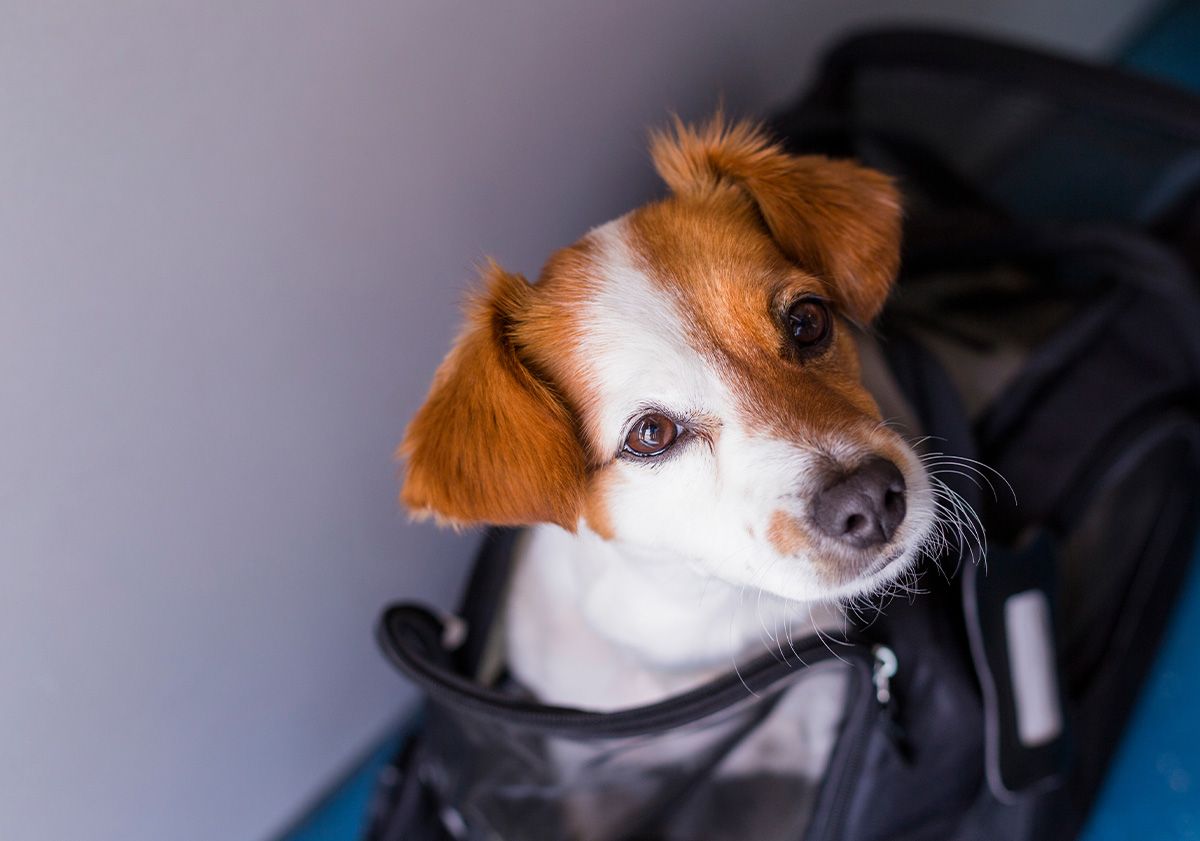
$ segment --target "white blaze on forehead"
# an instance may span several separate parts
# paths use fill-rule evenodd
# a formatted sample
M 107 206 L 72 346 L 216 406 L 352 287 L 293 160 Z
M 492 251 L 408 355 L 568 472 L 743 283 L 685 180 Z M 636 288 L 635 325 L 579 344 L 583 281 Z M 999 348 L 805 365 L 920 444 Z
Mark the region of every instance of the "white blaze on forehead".
M 591 416 L 601 448 L 616 454 L 629 423 L 648 407 L 660 408 L 686 422 L 702 419 L 712 437 L 706 446 L 695 440 L 683 441 L 682 449 L 660 461 L 632 459 L 616 463 L 613 475 L 620 478 L 606 499 L 606 511 L 616 539 L 659 558 L 684 558 L 708 575 L 716 575 L 741 586 L 757 580 L 756 562 L 773 558 L 763 536 L 781 497 L 793 495 L 805 453 L 793 443 L 747 435 L 730 390 L 721 373 L 689 342 L 691 326 L 668 288 L 646 274 L 627 238 L 627 224 L 620 219 L 595 230 L 590 238 L 596 249 L 596 283 L 583 312 L 586 325 L 581 349 L 592 389 Z
M 596 288 L 585 307 L 581 349 L 599 399 L 594 403 L 602 445 L 615 450 L 631 414 L 648 405 L 680 413 L 705 411 L 721 414 L 727 399 L 726 389 L 686 339 L 689 326 L 667 290 L 653 281 L 639 265 L 628 240 L 628 223 L 622 218 L 598 227 L 588 236 L 598 251 Z

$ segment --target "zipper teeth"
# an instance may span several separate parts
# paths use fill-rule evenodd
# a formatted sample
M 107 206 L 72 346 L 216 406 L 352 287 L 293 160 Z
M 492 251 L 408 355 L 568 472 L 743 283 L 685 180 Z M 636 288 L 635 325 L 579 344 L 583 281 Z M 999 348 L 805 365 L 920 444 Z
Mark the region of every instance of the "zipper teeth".
M 861 658 L 855 671 L 856 688 L 851 690 L 860 705 L 846 718 L 841 737 L 846 740 L 844 749 L 840 753 L 841 761 L 836 769 L 826 768 L 824 786 L 831 786 L 830 804 L 825 811 L 825 819 L 819 823 L 815 822 L 805 837 L 813 841 L 834 841 L 841 838 L 844 833 L 850 803 L 857 789 L 853 782 L 865 759 L 866 751 L 873 728 L 871 722 L 879 707 L 875 697 L 872 677 L 866 666 L 866 658 Z M 812 834 L 812 828 L 820 829 L 819 834 Z
M 420 607 L 400 606 L 388 610 L 379 628 L 380 642 L 389 660 L 435 699 L 496 719 L 505 725 L 529 727 L 551 732 L 617 737 L 669 729 L 700 719 L 768 687 L 783 677 L 833 658 L 867 662 L 869 655 L 857 645 L 837 655 L 823 644 L 813 644 L 796 652 L 801 663 L 791 663 L 768 654 L 752 663 L 737 676 L 727 676 L 683 694 L 652 705 L 609 713 L 602 713 L 542 705 L 514 698 L 482 687 L 434 664 L 419 651 L 432 649 L 432 641 L 438 639 L 438 621 Z M 415 636 L 420 639 L 417 645 L 408 644 Z

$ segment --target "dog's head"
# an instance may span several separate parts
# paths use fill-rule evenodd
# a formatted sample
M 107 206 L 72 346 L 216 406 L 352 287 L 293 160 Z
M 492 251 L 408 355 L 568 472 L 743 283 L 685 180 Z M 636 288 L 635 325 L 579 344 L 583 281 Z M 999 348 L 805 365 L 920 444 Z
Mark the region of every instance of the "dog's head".
M 870 323 L 887 297 L 898 264 L 900 210 L 897 193 L 885 176 L 848 162 L 787 154 L 751 125 L 725 125 L 719 117 L 699 131 L 677 124 L 673 134 L 654 137 L 653 158 L 672 195 L 595 229 L 553 256 L 534 285 L 491 264 L 462 335 L 436 374 L 428 399 L 412 422 L 400 451 L 408 466 L 402 498 L 411 511 L 453 524 L 557 524 L 572 531 L 583 525 L 605 538 L 686 561 L 707 575 L 801 601 L 857 594 L 899 574 L 930 532 L 934 508 L 927 475 L 907 443 L 882 423 L 878 407 L 862 386 L 852 326 Z

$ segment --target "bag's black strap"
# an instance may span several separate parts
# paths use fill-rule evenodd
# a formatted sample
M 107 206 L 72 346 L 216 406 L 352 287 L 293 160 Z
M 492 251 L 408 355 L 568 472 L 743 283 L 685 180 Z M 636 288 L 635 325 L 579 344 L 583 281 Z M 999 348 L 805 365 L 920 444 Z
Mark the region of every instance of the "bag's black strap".
M 512 575 L 516 545 L 522 531 L 514 528 L 491 528 L 486 533 L 461 596 L 456 615 L 466 623 L 466 637 L 454 653 L 455 667 L 464 674 L 478 675 L 497 616 L 502 608 L 502 596 Z
M 797 644 L 794 653 L 801 666 L 768 652 L 732 673 L 725 674 L 691 690 L 651 704 L 604 713 L 545 704 L 498 689 L 481 685 L 456 668 L 446 644 L 447 624 L 428 610 L 412 603 L 388 606 L 377 628 L 377 639 L 388 660 L 433 700 L 457 711 L 508 726 L 573 736 L 606 737 L 640 736 L 680 727 L 719 712 L 779 682 L 797 676 L 803 669 L 831 659 L 849 660 L 868 656 L 866 645 L 848 645 L 837 651 L 837 643 L 864 643 L 864 638 L 855 635 L 813 638 Z

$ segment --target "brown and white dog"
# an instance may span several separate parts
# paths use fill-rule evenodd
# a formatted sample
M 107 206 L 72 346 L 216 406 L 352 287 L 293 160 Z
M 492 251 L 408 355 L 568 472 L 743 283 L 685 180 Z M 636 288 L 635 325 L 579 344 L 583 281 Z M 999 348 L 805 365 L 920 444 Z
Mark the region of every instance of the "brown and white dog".
M 881 309 L 897 271 L 901 213 L 897 192 L 885 176 L 850 162 L 787 154 L 751 124 L 728 124 L 719 117 L 698 130 L 676 123 L 673 133 L 654 135 L 651 154 L 671 195 L 598 227 L 551 257 L 535 285 L 490 264 L 464 331 L 436 374 L 428 400 L 413 419 L 399 452 L 408 464 L 402 499 L 413 513 L 451 524 L 531 525 L 506 602 L 507 660 L 516 677 L 546 702 L 604 710 L 650 702 L 694 686 L 792 633 L 794 623 L 827 625 L 839 602 L 883 587 L 903 575 L 935 532 L 936 503 L 928 475 L 914 450 L 886 424 L 862 382 L 854 327 L 868 325 Z

